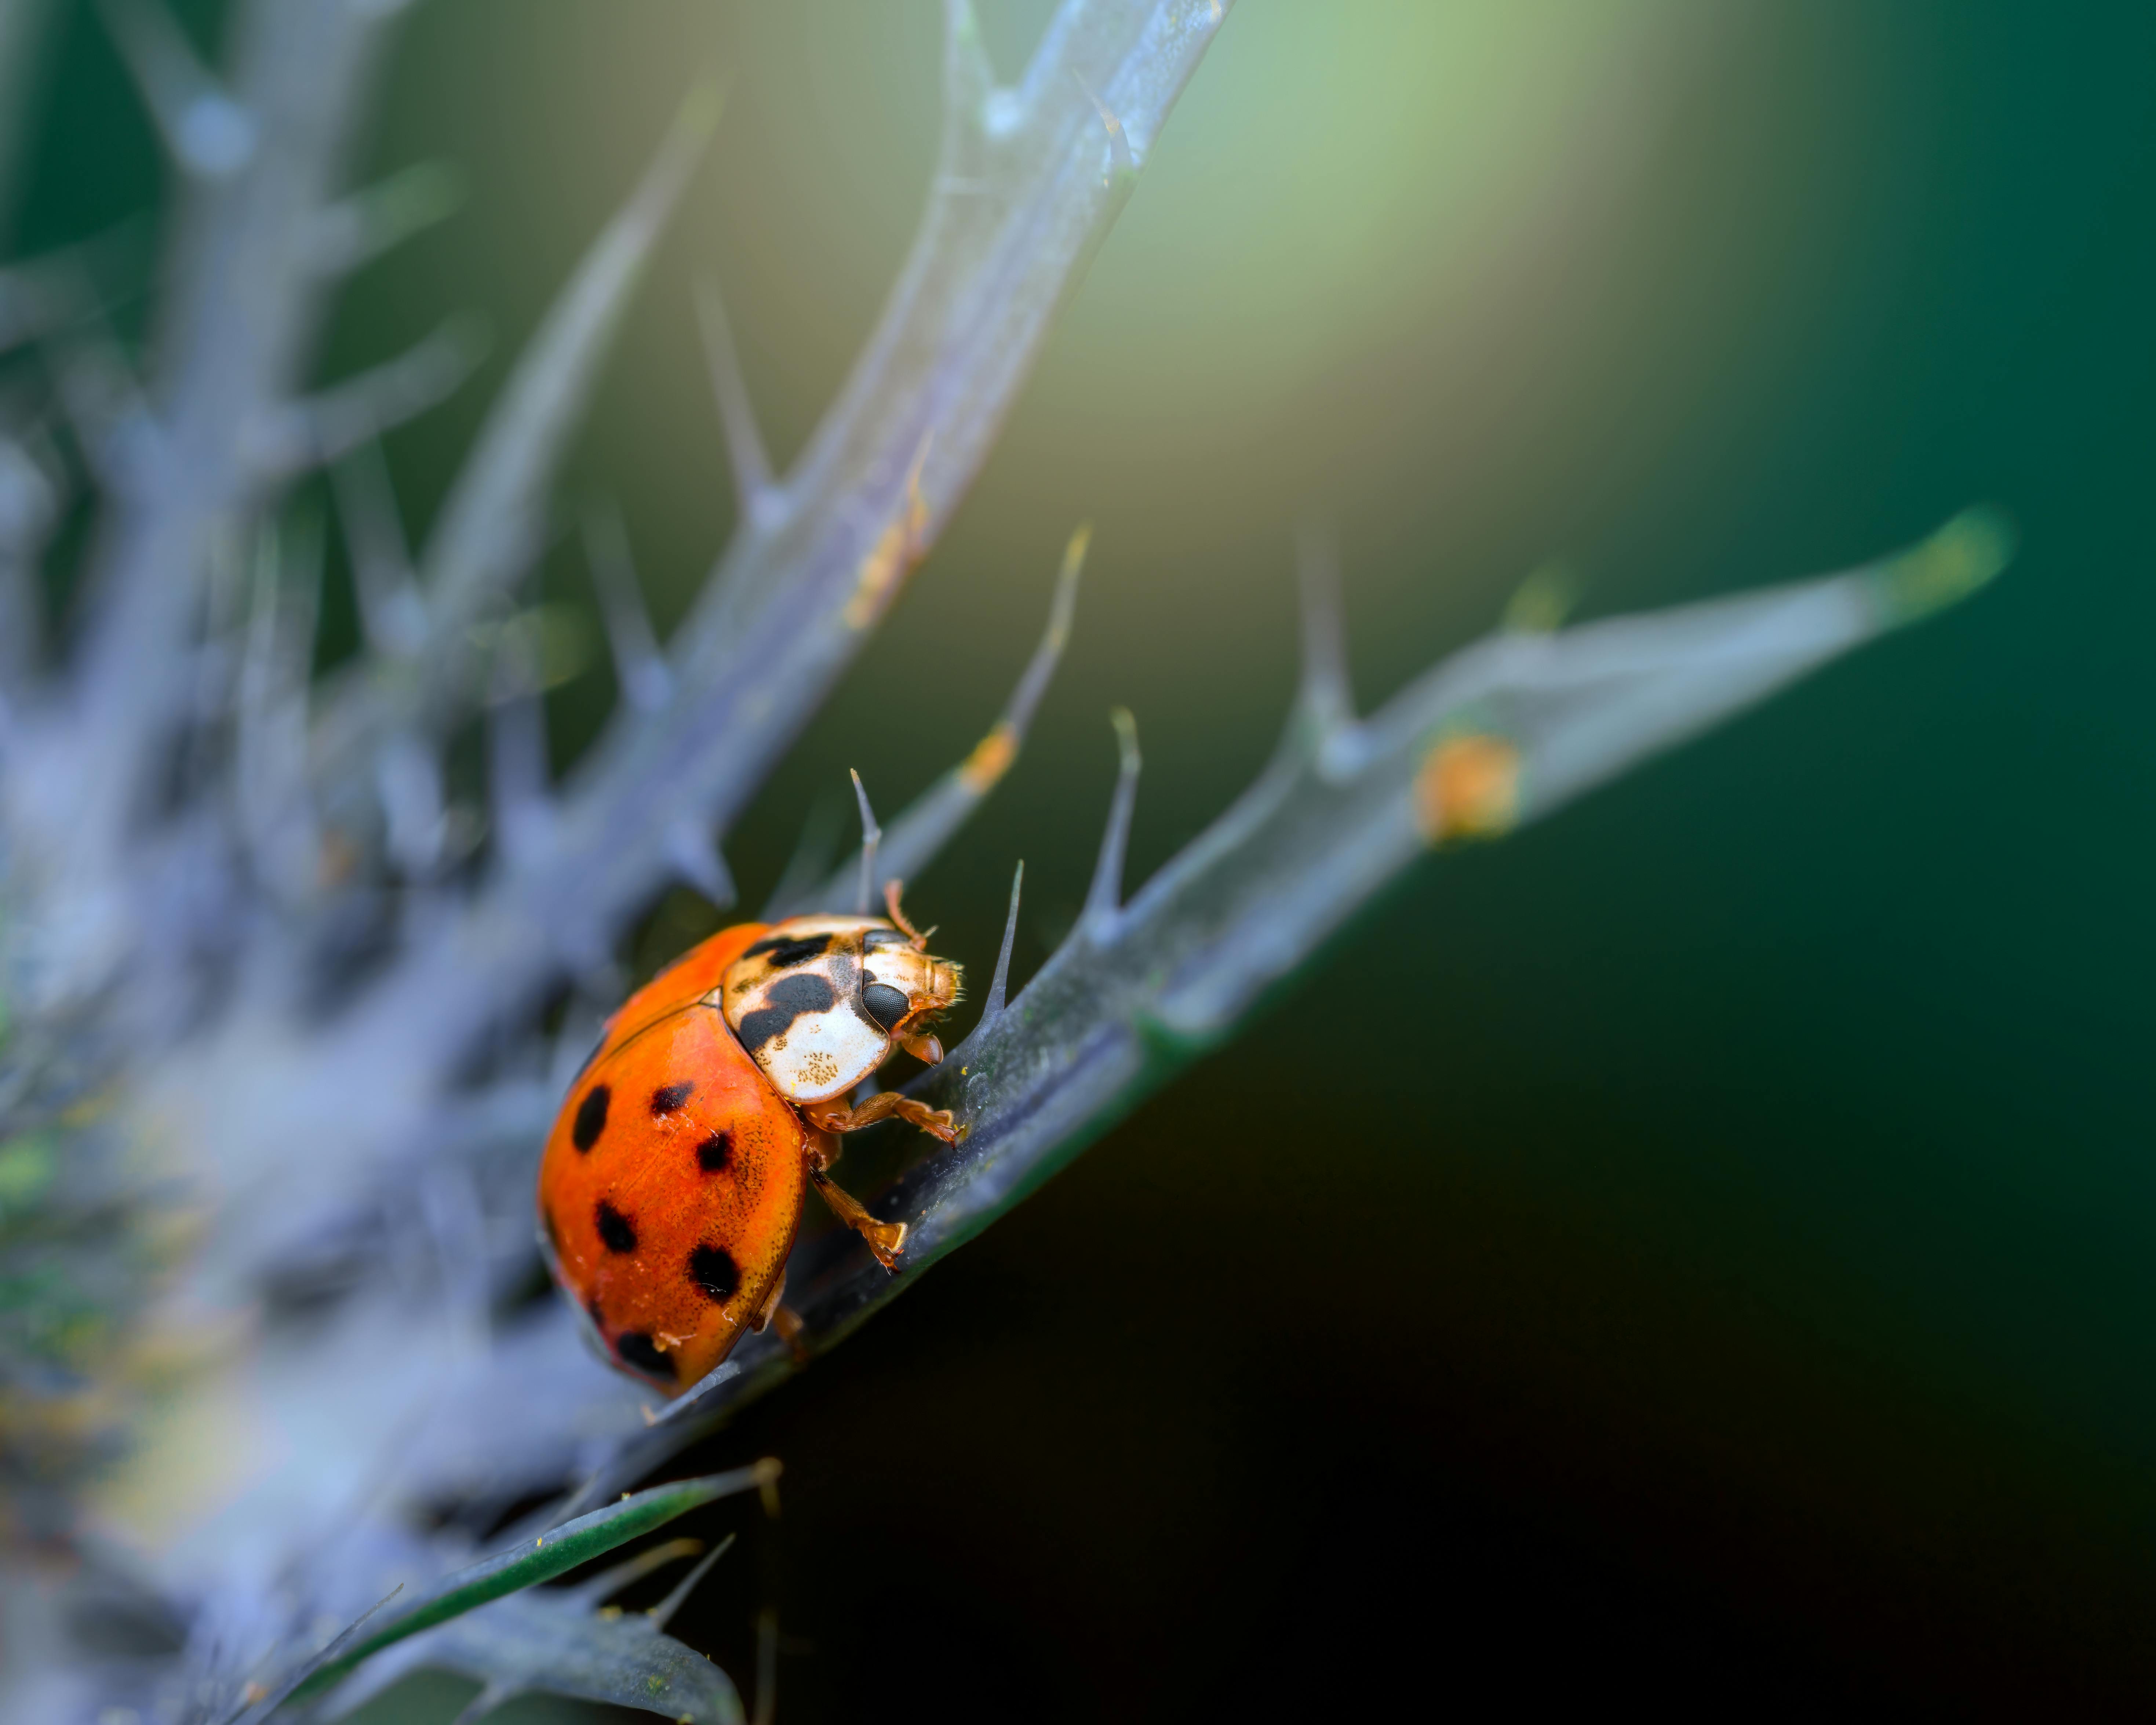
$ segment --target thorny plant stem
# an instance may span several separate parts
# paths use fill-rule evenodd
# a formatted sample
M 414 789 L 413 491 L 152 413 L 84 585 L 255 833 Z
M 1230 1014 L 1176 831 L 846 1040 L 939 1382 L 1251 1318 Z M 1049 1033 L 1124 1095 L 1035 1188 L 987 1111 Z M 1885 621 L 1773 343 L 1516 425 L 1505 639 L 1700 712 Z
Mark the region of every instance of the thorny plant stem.
M 806 1356 L 839 1341 L 923 1270 L 1007 1212 L 1173 1073 L 1222 1041 L 1361 906 L 1431 847 L 1501 836 L 1760 701 L 1825 664 L 1984 584 L 2005 565 L 2011 534 L 1995 516 L 1973 511 L 1905 553 L 1845 574 L 1556 634 L 1502 633 L 1445 661 L 1362 722 L 1331 702 L 1299 702 L 1275 760 L 1244 796 L 1122 906 L 1114 892 L 1136 758 L 1128 735 L 1093 901 L 1070 937 L 1007 1008 L 997 996 L 973 1033 L 913 1088 L 932 1105 L 952 1109 L 968 1132 L 957 1146 L 934 1146 L 869 1203 L 875 1215 L 910 1227 L 900 1274 L 887 1274 L 842 1230 L 808 1243 L 789 1268 L 788 1299 L 806 1326 L 793 1344 Z M 798 1357 L 770 1337 L 748 1337 L 733 1356 L 742 1373 L 714 1388 L 680 1428 L 630 1440 L 593 1487 L 634 1477 L 795 1370 Z M 1322 568 L 1305 619 L 1306 666 L 1322 675 L 1337 662 L 1338 626 Z

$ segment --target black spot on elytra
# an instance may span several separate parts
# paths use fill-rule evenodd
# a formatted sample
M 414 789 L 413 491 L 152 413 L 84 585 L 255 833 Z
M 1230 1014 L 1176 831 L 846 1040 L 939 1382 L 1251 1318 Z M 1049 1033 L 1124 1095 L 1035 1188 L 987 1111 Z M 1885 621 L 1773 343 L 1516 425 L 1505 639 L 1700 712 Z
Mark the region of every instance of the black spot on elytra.
M 732 1142 L 730 1133 L 721 1131 L 705 1138 L 696 1147 L 696 1155 L 699 1166 L 703 1172 L 709 1173 L 719 1173 L 726 1168 L 731 1154 Z
M 589 1153 L 605 1128 L 610 1100 L 610 1088 L 603 1083 L 592 1087 L 578 1106 L 572 1127 L 572 1141 L 579 1152 Z
M 744 949 L 743 957 L 764 956 L 772 968 L 784 970 L 826 953 L 836 936 L 831 932 L 808 937 L 770 937 Z
M 881 982 L 869 982 L 861 990 L 861 1003 L 871 1019 L 887 1033 L 894 1029 L 907 1014 L 910 1005 L 909 997 L 903 992 Z
M 601 1199 L 596 1207 L 597 1228 L 603 1243 L 611 1253 L 628 1254 L 634 1251 L 637 1243 L 636 1231 L 631 1221 L 606 1200 Z
M 653 1092 L 650 1101 L 650 1111 L 654 1117 L 671 1113 L 680 1109 L 696 1087 L 694 1081 L 682 1081 L 660 1087 Z
M 675 1363 L 658 1348 L 649 1333 L 628 1331 L 615 1339 L 615 1352 L 624 1363 L 652 1376 L 670 1381 L 677 1381 L 678 1374 Z
M 723 1303 L 738 1291 L 740 1282 L 739 1269 L 732 1255 L 722 1247 L 705 1245 L 697 1246 L 689 1257 L 688 1276 L 715 1302 Z
M 744 1016 L 739 1027 L 738 1035 L 745 1049 L 752 1054 L 762 1045 L 783 1033 L 802 1014 L 827 1011 L 834 1004 L 835 993 L 826 978 L 812 973 L 784 977 L 772 985 L 765 995 L 769 1004 Z

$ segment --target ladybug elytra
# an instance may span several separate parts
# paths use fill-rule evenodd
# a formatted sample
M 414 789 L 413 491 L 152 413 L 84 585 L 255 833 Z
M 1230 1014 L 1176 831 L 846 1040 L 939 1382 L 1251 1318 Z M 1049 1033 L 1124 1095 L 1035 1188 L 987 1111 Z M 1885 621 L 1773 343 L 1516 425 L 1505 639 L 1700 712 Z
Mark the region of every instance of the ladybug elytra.
M 631 997 L 607 1024 L 599 1048 L 571 1086 L 545 1147 L 537 1189 L 542 1245 L 554 1279 L 584 1317 L 589 1334 L 609 1363 L 673 1392 L 691 1386 L 724 1359 L 744 1329 L 761 1330 L 777 1316 L 806 1186 L 814 1184 L 834 1214 L 861 1235 L 886 1269 L 895 1269 L 906 1226 L 878 1220 L 829 1177 L 842 1134 L 890 1117 L 904 1118 L 949 1142 L 959 1137 L 952 1115 L 888 1091 L 850 1107 L 844 1098 L 901 1047 L 933 1065 L 942 1051 L 928 1026 L 959 997 L 960 968 L 927 954 L 927 940 L 904 919 L 895 882 L 886 891 L 891 919 L 820 915 L 727 928 L 702 942 Z

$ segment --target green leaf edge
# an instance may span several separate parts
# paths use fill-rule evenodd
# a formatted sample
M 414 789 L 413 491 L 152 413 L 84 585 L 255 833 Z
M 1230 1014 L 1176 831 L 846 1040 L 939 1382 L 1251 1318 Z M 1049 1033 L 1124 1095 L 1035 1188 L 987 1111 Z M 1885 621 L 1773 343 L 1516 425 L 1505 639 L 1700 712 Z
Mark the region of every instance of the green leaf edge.
M 506 1595 L 553 1579 L 707 1502 L 772 1483 L 778 1465 L 767 1458 L 746 1468 L 653 1487 L 551 1529 L 531 1541 L 441 1579 L 432 1593 L 311 1675 L 294 1689 L 288 1699 L 299 1702 L 319 1695 L 346 1676 L 362 1661 L 384 1648 Z

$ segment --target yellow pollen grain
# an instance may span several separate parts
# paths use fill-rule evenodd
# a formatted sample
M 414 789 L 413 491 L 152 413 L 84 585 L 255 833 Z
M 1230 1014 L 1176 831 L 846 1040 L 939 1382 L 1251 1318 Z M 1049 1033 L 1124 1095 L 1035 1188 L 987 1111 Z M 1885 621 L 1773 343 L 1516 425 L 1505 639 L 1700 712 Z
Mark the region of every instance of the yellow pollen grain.
M 1506 739 L 1485 733 L 1452 734 L 1439 742 L 1425 756 L 1413 785 L 1416 822 L 1426 842 L 1432 845 L 1502 836 L 1517 822 L 1521 762 L 1518 748 Z

